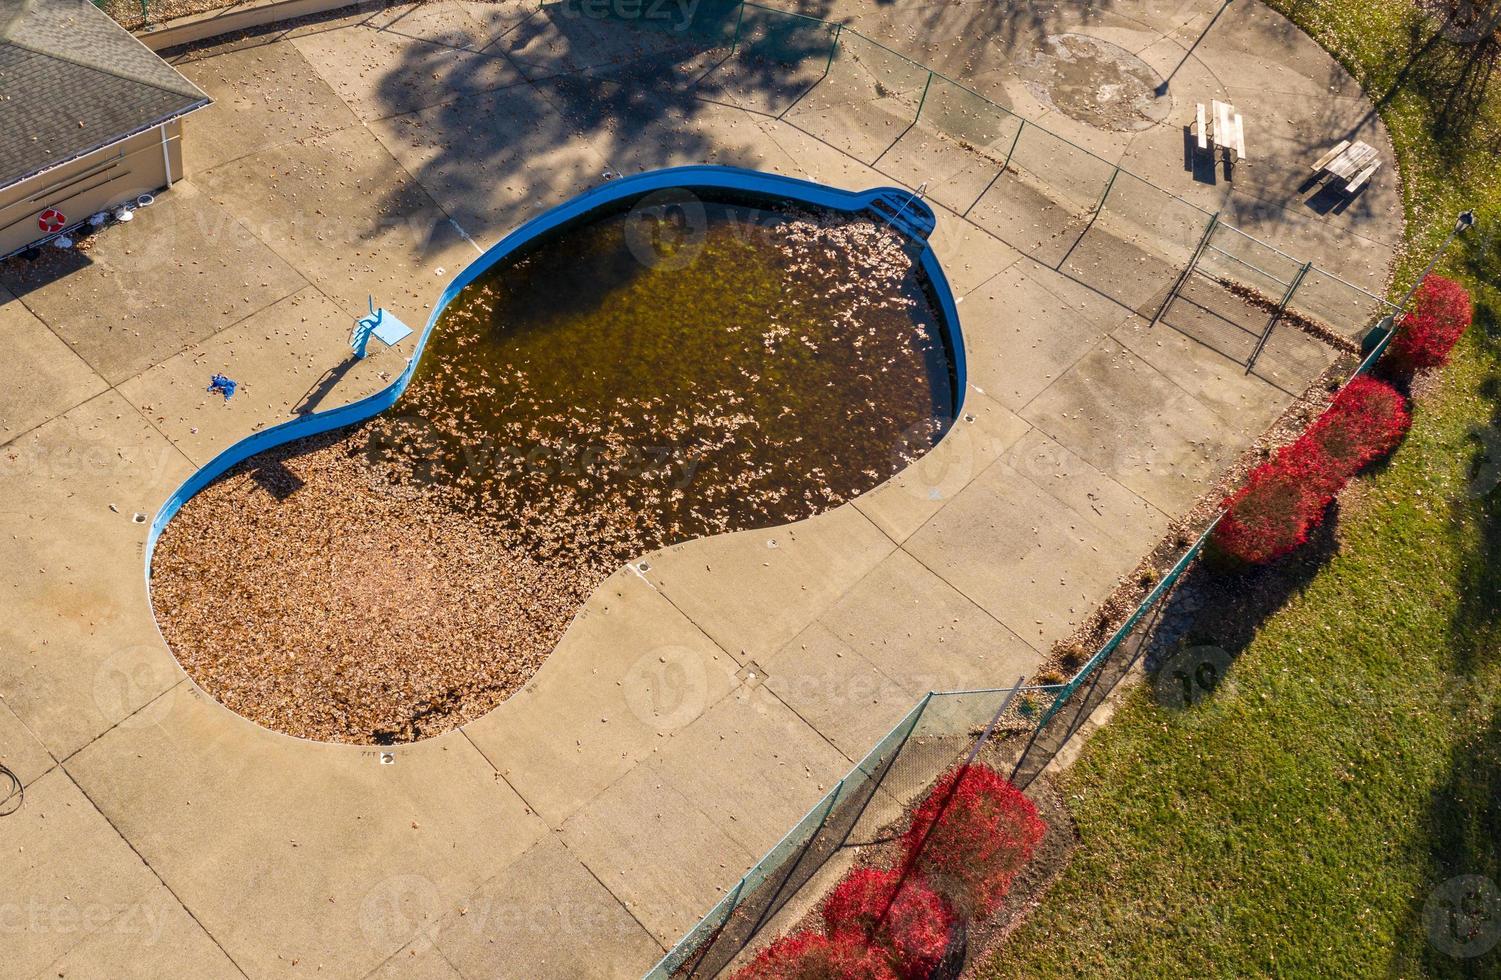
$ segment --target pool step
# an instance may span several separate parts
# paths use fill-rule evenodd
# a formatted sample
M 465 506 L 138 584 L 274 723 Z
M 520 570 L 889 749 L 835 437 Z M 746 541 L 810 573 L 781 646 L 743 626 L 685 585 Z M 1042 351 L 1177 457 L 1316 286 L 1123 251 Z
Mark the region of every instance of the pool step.
M 869 204 L 868 210 L 900 231 L 919 241 L 926 241 L 936 227 L 936 217 L 930 207 L 912 192 L 892 189 L 880 192 Z

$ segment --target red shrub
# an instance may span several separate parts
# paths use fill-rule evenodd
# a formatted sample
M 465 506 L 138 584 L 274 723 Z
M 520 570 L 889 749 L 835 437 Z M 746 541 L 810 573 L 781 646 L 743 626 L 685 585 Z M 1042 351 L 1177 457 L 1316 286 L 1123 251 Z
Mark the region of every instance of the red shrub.
M 995 910 L 1046 831 L 1033 803 L 999 774 L 987 766 L 977 764 L 955 770 L 941 779 L 914 811 L 912 823 L 903 840 L 907 867 L 922 874 L 956 911 L 975 919 Z
M 1337 395 L 1328 409 L 1302 437 L 1317 445 L 1343 480 L 1353 476 L 1369 463 L 1390 453 L 1403 438 L 1412 422 L 1405 397 L 1388 383 L 1363 375 L 1354 379 Z
M 875 946 L 888 952 L 893 966 L 904 980 L 925 980 L 944 957 L 955 917 L 938 895 L 921 879 L 898 870 L 881 870 L 865 868 L 852 871 L 829 895 L 823 907 L 823 917 L 830 935 L 854 933 Z
M 872 948 L 857 933 L 847 933 L 831 938 L 819 933 L 805 932 L 781 938 L 765 948 L 746 966 L 734 974 L 733 980 L 898 980 L 882 951 Z
M 1409 374 L 1418 370 L 1440 366 L 1446 362 L 1452 349 L 1471 322 L 1473 313 L 1469 295 L 1459 283 L 1438 275 L 1428 275 L 1418 289 L 1412 310 L 1402 317 L 1384 358 L 1396 370 Z
M 1286 555 L 1307 541 L 1310 532 L 1322 520 L 1323 512 L 1344 479 L 1314 440 L 1303 438 L 1281 450 L 1276 456 L 1252 470 L 1243 486 L 1223 503 L 1227 512 L 1216 527 L 1211 541 L 1220 552 L 1249 563 L 1264 563 Z
M 1268 562 L 1288 554 L 1306 542 L 1311 531 L 1318 526 L 1333 495 L 1364 466 L 1390 452 L 1401 440 L 1412 423 L 1405 397 L 1390 385 L 1363 375 L 1351 381 L 1302 437 L 1250 472 L 1244 485 L 1223 502 L 1226 514 L 1216 527 L 1211 541 L 1220 553 L 1252 564 Z

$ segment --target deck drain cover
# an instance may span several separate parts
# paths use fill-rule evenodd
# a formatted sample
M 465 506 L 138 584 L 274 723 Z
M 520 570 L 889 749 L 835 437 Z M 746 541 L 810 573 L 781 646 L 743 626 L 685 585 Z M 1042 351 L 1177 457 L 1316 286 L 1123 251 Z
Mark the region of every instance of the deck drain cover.
M 752 688 L 760 686 L 765 681 L 766 675 L 756 662 L 750 661 L 735 675 L 739 681 Z

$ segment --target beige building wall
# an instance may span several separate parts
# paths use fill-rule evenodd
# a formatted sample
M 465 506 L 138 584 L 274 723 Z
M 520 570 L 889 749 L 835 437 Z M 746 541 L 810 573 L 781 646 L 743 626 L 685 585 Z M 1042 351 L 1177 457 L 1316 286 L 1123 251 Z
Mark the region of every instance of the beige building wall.
M 41 214 L 50 208 L 62 212 L 69 227 L 86 220 L 96 212 L 112 208 L 147 193 L 156 193 L 182 177 L 181 120 L 177 120 L 117 143 L 0 190 L 0 256 L 11 254 L 48 235 L 37 223 Z

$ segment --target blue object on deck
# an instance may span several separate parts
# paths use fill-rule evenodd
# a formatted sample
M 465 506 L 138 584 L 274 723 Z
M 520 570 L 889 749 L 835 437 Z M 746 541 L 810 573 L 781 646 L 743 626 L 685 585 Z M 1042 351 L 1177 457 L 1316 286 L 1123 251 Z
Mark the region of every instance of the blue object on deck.
M 206 390 L 210 392 L 221 392 L 226 402 L 233 397 L 237 387 L 237 383 L 221 374 L 213 374 L 210 384 Z
M 366 356 L 369 339 L 372 335 L 379 339 L 388 347 L 394 346 L 415 331 L 393 314 L 383 308 L 375 309 L 372 296 L 367 300 L 370 310 L 370 314 L 356 321 L 356 326 L 351 337 L 351 347 L 357 357 L 362 359 Z

